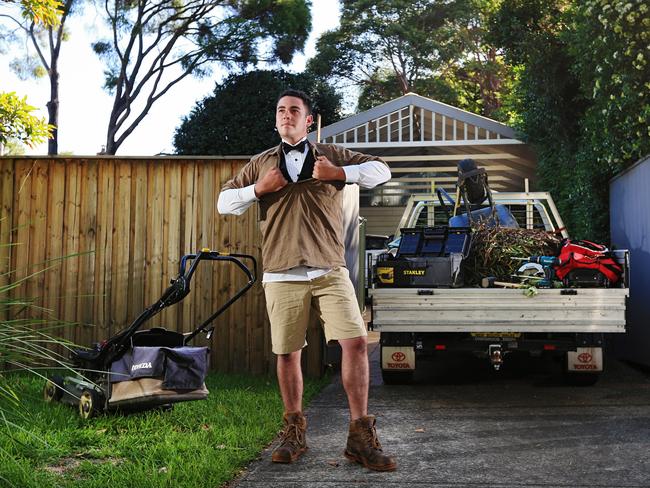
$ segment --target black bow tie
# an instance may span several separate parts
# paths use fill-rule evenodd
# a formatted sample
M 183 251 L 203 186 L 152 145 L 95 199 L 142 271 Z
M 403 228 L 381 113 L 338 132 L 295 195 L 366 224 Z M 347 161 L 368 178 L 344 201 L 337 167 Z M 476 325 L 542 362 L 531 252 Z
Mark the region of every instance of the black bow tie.
M 303 154 L 306 143 L 307 145 L 307 140 L 305 139 L 295 145 L 292 145 L 286 142 L 282 142 L 282 148 L 285 153 L 289 153 L 291 151 L 295 150 Z

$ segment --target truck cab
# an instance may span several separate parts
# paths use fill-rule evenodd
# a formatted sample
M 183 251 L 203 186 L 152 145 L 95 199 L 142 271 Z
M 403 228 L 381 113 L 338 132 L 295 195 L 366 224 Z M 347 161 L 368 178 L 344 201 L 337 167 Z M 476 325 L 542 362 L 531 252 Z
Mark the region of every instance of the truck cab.
M 493 193 L 492 197 L 497 207 L 505 208 L 514 217 L 521 228 L 534 229 L 542 229 L 553 232 L 559 232 L 564 237 L 568 237 L 567 231 L 551 196 L 549 192 L 506 192 L 502 193 Z M 449 207 L 455 205 L 453 201 L 446 202 L 430 195 L 413 195 L 409 199 L 394 235 L 399 236 L 402 228 L 446 225 L 450 218 Z

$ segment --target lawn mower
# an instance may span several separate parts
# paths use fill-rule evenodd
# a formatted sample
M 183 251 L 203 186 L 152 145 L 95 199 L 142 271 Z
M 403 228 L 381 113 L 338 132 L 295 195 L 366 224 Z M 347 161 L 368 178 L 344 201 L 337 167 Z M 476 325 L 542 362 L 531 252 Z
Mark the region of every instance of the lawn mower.
M 210 324 L 253 286 L 256 280 L 255 272 L 257 265 L 254 256 L 242 254 L 229 254 L 203 249 L 197 253 L 183 256 L 180 263 L 180 271 L 158 301 L 144 310 L 130 325 L 109 339 L 96 343 L 89 349 L 74 349 L 71 354 L 73 376 L 52 376 L 44 385 L 43 396 L 47 402 L 57 401 L 78 406 L 80 417 L 89 418 L 103 411 L 118 410 L 144 410 L 161 407 L 171 407 L 174 403 L 204 399 L 209 394 L 204 382 L 208 369 L 209 347 L 188 345 L 198 334 L 203 333 L 210 340 L 214 329 Z M 191 332 L 185 334 L 160 327 L 140 331 L 143 324 L 164 309 L 184 299 L 189 294 L 192 277 L 200 261 L 219 261 L 233 264 L 242 271 L 249 281 L 213 314 Z M 253 271 L 243 263 L 241 259 L 251 261 Z

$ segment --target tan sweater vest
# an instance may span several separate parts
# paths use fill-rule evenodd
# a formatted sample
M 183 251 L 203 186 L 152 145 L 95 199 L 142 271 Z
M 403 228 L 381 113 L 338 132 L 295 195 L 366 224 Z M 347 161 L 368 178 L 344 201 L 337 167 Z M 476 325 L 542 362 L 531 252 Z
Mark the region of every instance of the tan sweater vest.
M 307 266 L 323 268 L 345 266 L 344 251 L 344 238 L 342 224 L 343 181 L 326 182 L 310 178 L 296 183 L 290 182 L 280 191 L 262 196 L 259 202 L 259 218 L 262 237 L 262 259 L 264 272 L 279 272 L 298 266 Z M 225 184 L 222 189 L 242 188 L 253 184 L 272 168 L 279 167 L 281 147 L 277 146 L 253 157 L 236 176 Z M 356 152 L 331 144 L 310 144 L 310 150 L 314 151 L 315 156 L 324 155 L 336 166 L 355 165 L 370 161 L 379 161 L 385 164 L 381 159 Z

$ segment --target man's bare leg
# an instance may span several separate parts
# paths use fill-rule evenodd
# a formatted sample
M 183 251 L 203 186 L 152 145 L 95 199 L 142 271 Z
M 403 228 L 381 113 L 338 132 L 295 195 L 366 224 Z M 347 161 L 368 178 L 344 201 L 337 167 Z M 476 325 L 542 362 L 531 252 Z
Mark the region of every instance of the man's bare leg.
M 367 415 L 369 380 L 369 367 L 367 353 L 367 337 L 363 336 L 355 338 L 339 340 L 342 350 L 342 358 L 341 373 L 343 385 L 347 395 L 349 405 L 351 421 Z
M 301 350 L 286 354 L 277 355 L 277 373 L 280 390 L 285 410 L 285 412 L 302 412 L 303 378 L 301 368 Z
M 343 351 L 342 364 L 342 381 L 348 397 L 351 418 L 347 443 L 344 454 L 350 460 L 361 464 L 370 469 L 378 471 L 394 471 L 398 465 L 392 456 L 384 454 L 375 429 L 376 418 L 367 414 L 369 382 L 369 366 L 367 354 L 367 338 L 363 336 L 355 339 L 339 340 Z
M 302 411 L 303 380 L 300 362 L 301 358 L 301 350 L 291 353 L 277 356 L 277 375 L 285 411 L 283 418 L 284 428 L 281 434 L 279 444 L 272 453 L 272 461 L 278 463 L 291 463 L 298 459 L 307 449 L 306 438 L 307 423 Z

